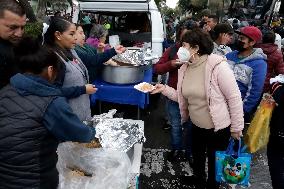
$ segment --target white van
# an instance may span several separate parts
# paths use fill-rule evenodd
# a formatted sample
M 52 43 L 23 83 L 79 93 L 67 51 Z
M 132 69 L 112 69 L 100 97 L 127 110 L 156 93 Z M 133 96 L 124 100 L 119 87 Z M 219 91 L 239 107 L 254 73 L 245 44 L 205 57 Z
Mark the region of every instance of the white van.
M 139 42 L 143 43 L 146 42 L 151 43 L 152 50 L 155 55 L 161 56 L 163 51 L 162 45 L 164 38 L 163 24 L 162 20 L 161 15 L 156 5 L 154 0 L 80 0 L 75 3 L 75 8 L 73 16 L 73 22 L 78 23 L 82 17 L 83 14 L 90 13 L 96 17 L 99 21 L 103 20 L 107 20 L 111 27 L 109 31 L 109 35 L 119 35 L 121 42 L 121 44 L 127 47 L 130 47 Z M 130 32 L 131 31 L 137 31 L 136 33 Z

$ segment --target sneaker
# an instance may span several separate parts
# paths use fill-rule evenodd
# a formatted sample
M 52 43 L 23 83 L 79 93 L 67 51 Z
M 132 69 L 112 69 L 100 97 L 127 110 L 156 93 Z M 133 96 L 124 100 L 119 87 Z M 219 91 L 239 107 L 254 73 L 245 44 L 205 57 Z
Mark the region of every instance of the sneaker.
M 167 155 L 166 160 L 168 160 L 170 162 L 181 161 L 185 160 L 185 156 L 183 151 L 177 150 L 174 150 L 170 151 Z

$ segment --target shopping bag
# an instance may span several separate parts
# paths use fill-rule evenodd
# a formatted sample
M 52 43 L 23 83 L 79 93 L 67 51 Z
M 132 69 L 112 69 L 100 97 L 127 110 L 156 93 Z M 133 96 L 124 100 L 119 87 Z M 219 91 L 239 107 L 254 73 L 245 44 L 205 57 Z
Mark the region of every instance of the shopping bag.
M 228 147 L 226 151 L 216 151 L 216 159 L 215 163 L 216 167 L 215 169 L 216 181 L 222 183 L 235 184 L 239 185 L 248 186 L 249 179 L 251 167 L 251 154 L 247 153 L 241 152 L 241 140 L 239 140 L 238 149 L 239 150 L 235 151 L 234 150 L 235 141 L 231 137 Z
M 272 115 L 273 110 L 276 104 L 273 98 L 270 94 L 266 93 L 265 93 L 262 98 L 261 102 L 251 122 L 246 134 L 245 135 L 245 143 L 247 146 L 247 148 L 250 153 L 254 153 L 267 145 L 269 138 L 270 132 L 270 128 L 269 126 Z

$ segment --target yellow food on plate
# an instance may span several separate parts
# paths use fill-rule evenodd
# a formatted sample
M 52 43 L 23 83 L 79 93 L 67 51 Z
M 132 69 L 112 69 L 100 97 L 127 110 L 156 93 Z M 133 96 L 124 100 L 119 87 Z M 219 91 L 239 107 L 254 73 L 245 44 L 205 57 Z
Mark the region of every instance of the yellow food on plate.
M 151 84 L 147 83 L 143 83 L 143 85 L 141 85 L 140 89 L 143 91 L 149 91 L 153 90 L 153 86 Z
M 146 82 L 141 82 L 143 83 L 140 83 L 134 86 L 134 88 L 142 92 L 146 93 L 150 92 L 156 88 L 152 85 Z

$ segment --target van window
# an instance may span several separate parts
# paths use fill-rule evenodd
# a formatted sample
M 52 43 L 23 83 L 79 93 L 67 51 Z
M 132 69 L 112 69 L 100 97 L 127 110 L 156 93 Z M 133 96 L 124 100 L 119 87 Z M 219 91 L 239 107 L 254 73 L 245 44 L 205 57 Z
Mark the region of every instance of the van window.
M 144 44 L 144 42 L 152 42 L 151 23 L 151 17 L 150 13 L 146 12 L 84 12 L 80 11 L 79 18 L 81 24 L 84 24 L 84 19 L 87 14 L 90 17 L 91 25 L 85 25 L 84 28 L 86 35 L 89 36 L 89 33 L 93 24 L 98 24 L 106 26 L 110 28 L 108 31 L 109 35 L 118 35 L 120 39 L 121 44 L 127 47 L 138 46 Z

